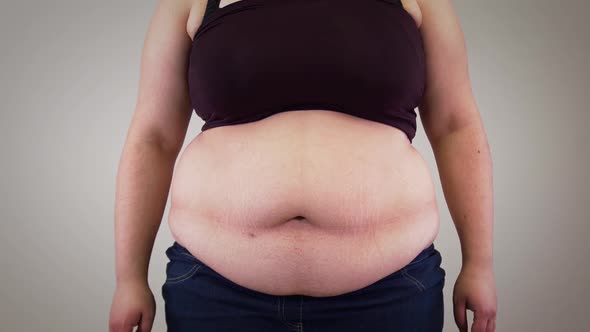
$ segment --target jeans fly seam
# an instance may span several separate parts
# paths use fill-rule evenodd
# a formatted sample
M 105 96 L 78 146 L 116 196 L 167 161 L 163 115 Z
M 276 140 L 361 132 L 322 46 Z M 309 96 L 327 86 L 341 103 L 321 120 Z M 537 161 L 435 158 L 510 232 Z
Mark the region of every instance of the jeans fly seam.
M 303 296 L 300 296 L 300 319 L 299 323 L 300 331 L 298 332 L 303 332 L 302 315 L 302 308 Z
M 282 302 L 281 303 L 281 310 L 282 320 L 287 326 L 292 327 L 292 324 L 288 322 L 286 317 L 285 310 L 285 305 L 286 299 L 283 297 L 281 297 Z
M 298 323 L 292 323 L 288 321 L 286 315 L 285 311 L 285 307 L 286 299 L 280 295 L 279 299 L 280 307 L 279 313 L 280 311 L 280 317 L 283 322 L 288 328 L 290 330 L 295 328 L 295 332 L 299 332 L 300 324 Z

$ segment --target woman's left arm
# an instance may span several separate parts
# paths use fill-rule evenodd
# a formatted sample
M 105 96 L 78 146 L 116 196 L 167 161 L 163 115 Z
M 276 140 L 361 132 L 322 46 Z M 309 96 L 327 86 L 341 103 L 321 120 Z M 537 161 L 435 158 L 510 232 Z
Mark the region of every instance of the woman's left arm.
M 417 0 L 421 14 L 421 30 L 426 58 L 426 75 L 427 79 L 424 97 L 419 108 L 421 121 L 434 153 L 446 202 L 460 239 L 463 265 L 453 292 L 455 322 L 462 331 L 467 331 L 465 308 L 474 311 L 474 321 L 472 331 L 490 332 L 495 330 L 496 307 L 496 294 L 493 267 L 493 190 L 491 153 L 480 115 L 472 92 L 468 69 L 466 46 L 463 33 L 450 0 Z

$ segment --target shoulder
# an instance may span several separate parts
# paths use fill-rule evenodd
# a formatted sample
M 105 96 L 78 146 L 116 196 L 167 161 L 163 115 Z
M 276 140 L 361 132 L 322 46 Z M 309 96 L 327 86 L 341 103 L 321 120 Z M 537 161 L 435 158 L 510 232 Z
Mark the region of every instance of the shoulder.
M 167 17 L 167 24 L 180 25 L 188 36 L 192 38 L 201 23 L 203 17 L 209 0 L 157 0 L 155 17 Z
M 428 62 L 429 65 L 445 67 L 450 61 L 460 66 L 465 65 L 466 55 L 464 35 L 458 18 L 451 0 L 402 0 L 402 2 L 407 2 L 410 7 L 410 3 L 414 3 L 419 9 L 421 21 L 420 29 Z
M 428 20 L 430 22 L 436 22 L 432 24 L 439 24 L 444 21 L 446 21 L 448 25 L 449 20 L 456 20 L 456 14 L 454 10 L 452 0 L 400 0 L 404 8 L 414 19 L 418 27 L 421 27 L 424 20 Z
M 406 10 L 413 12 L 417 17 L 418 15 L 421 24 L 425 23 L 431 26 L 437 26 L 439 30 L 443 30 L 450 31 L 445 28 L 451 28 L 451 31 L 456 31 L 458 24 L 458 19 L 453 4 L 451 0 L 400 0 Z

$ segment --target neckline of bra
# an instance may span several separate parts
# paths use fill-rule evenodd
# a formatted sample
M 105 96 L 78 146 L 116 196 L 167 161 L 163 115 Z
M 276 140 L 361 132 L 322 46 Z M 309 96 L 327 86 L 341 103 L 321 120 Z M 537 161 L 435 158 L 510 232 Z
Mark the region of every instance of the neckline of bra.
M 208 15 L 206 19 L 202 21 L 200 25 L 195 32 L 192 40 L 193 44 L 194 44 L 202 31 L 210 24 L 215 21 L 220 17 L 224 15 L 232 12 L 239 9 L 250 6 L 253 7 L 259 6 L 271 2 L 280 2 L 286 0 L 239 0 L 221 7 L 217 7 L 212 13 Z M 393 5 L 397 5 L 403 13 L 402 12 L 402 16 L 410 20 L 414 28 L 418 29 L 415 23 L 414 19 L 407 11 L 403 6 L 400 0 L 371 0 L 374 1 L 382 1 Z M 219 1 L 217 1 L 217 6 L 219 6 Z
M 206 19 L 202 21 L 202 22 L 196 31 L 193 37 L 193 42 L 195 42 L 201 32 L 210 24 L 215 21 L 219 17 L 236 9 L 242 8 L 249 5 L 258 5 L 264 2 L 269 1 L 274 1 L 272 0 L 239 0 L 234 2 L 233 2 L 222 7 L 221 8 L 217 7 L 215 9 L 212 13 L 208 15 Z M 217 1 L 217 6 L 219 5 L 219 1 Z

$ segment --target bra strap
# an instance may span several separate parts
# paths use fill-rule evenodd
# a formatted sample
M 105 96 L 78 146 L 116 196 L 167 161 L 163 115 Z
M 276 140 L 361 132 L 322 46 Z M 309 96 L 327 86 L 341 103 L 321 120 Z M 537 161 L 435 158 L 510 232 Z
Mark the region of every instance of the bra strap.
M 207 17 L 218 9 L 219 9 L 220 0 L 207 0 L 207 3 L 205 13 L 201 23 L 203 23 L 206 21 Z

